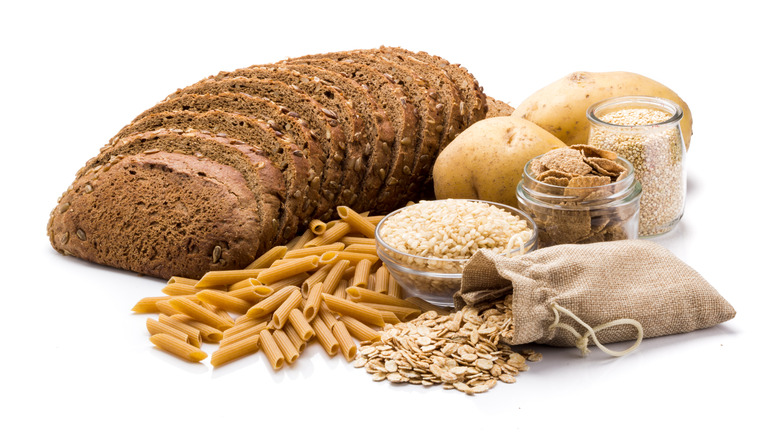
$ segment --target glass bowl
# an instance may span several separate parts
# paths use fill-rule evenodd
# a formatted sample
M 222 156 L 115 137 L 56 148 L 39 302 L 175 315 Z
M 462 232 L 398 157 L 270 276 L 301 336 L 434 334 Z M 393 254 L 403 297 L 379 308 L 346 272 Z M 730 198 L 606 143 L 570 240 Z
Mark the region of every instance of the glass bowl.
M 375 233 L 377 254 L 393 277 L 403 289 L 405 295 L 418 297 L 432 304 L 444 307 L 453 307 L 453 295 L 460 289 L 463 269 L 470 258 L 438 258 L 413 255 L 393 248 L 380 236 L 387 220 L 410 207 L 406 206 L 389 214 L 378 223 Z M 526 221 L 527 226 L 532 232 L 531 237 L 522 247 L 503 253 L 504 256 L 511 257 L 524 254 L 535 249 L 537 245 L 537 227 L 531 217 L 518 209 L 502 204 L 487 201 L 475 200 L 465 200 L 469 201 L 490 204 Z M 440 225 L 431 223 L 432 228 Z M 441 202 L 439 201 L 425 201 L 429 202 Z

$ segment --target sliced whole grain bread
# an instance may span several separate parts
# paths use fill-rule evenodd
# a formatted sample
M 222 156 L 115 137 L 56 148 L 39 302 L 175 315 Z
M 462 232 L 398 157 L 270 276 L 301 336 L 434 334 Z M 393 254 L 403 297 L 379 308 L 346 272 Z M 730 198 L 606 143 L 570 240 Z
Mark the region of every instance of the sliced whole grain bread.
M 508 104 L 504 102 L 494 98 L 490 96 L 487 96 L 487 109 L 486 118 L 496 117 L 501 116 L 509 116 L 513 113 L 515 108 Z
M 119 138 L 124 139 L 133 134 L 162 129 L 181 129 L 185 131 L 206 131 L 214 133 L 218 137 L 223 137 L 240 141 L 269 159 L 271 164 L 282 173 L 285 185 L 283 208 L 284 214 L 280 217 L 281 235 L 278 241 L 288 239 L 297 234 L 302 226 L 304 196 L 307 192 L 307 176 L 309 168 L 309 162 L 297 145 L 278 135 L 266 124 L 257 119 L 213 109 L 204 112 L 186 111 L 179 111 L 152 113 L 126 126 L 120 131 Z
M 211 270 L 240 269 L 249 264 L 261 245 L 260 238 L 264 225 L 259 218 L 255 197 L 240 172 L 231 167 L 203 158 L 178 153 L 158 152 L 126 156 L 117 160 L 110 166 L 102 166 L 97 174 L 89 174 L 77 179 L 52 213 L 48 228 L 51 244 L 59 252 L 97 263 L 166 279 L 172 276 L 196 278 Z
M 208 79 L 180 90 L 176 93 L 213 94 L 224 92 L 245 93 L 250 95 L 265 97 L 280 105 L 288 112 L 306 122 L 314 137 L 322 148 L 321 151 L 308 150 L 304 152 L 309 160 L 312 171 L 312 178 L 321 177 L 321 198 L 309 198 L 311 213 L 305 212 L 301 219 L 305 220 L 322 217 L 333 207 L 337 195 L 331 188 L 331 181 L 339 182 L 342 178 L 340 163 L 337 160 L 337 152 L 343 150 L 346 139 L 340 127 L 330 125 L 321 105 L 306 94 L 281 81 L 237 77 L 220 80 Z
M 142 153 L 152 153 L 159 151 L 187 154 L 206 158 L 217 163 L 233 167 L 240 172 L 256 197 L 261 221 L 263 225 L 260 252 L 283 241 L 287 233 L 294 233 L 298 223 L 290 224 L 296 219 L 287 212 L 289 202 L 286 198 L 287 191 L 283 174 L 262 151 L 242 141 L 204 131 L 160 128 L 154 131 L 142 132 L 124 137 L 89 162 L 80 176 L 100 174 L 101 169 L 109 167 L 119 159 L 126 156 Z
M 363 174 L 363 178 L 355 188 L 346 187 L 342 190 L 347 196 L 352 191 L 349 203 L 356 211 L 365 211 L 374 210 L 377 195 L 387 176 L 387 170 L 390 166 L 391 150 L 395 134 L 387 114 L 374 97 L 364 86 L 343 74 L 313 65 L 301 64 L 290 64 L 283 67 L 308 75 L 341 91 L 346 97 L 355 110 L 357 117 L 363 121 L 363 131 L 356 135 L 362 149 L 362 155 L 353 163 L 348 161 L 346 169 L 352 169 Z
M 386 213 L 394 210 L 401 201 L 409 196 L 409 173 L 405 169 L 411 170 L 414 164 L 414 146 L 419 118 L 415 113 L 414 107 L 403 88 L 391 80 L 378 70 L 368 65 L 346 61 L 338 61 L 326 58 L 314 59 L 289 59 L 279 63 L 285 66 L 297 64 L 304 64 L 316 66 L 340 73 L 364 86 L 369 93 L 374 97 L 388 115 L 395 132 L 394 141 L 391 147 L 391 159 L 386 171 L 386 177 L 378 193 L 373 211 L 377 213 Z

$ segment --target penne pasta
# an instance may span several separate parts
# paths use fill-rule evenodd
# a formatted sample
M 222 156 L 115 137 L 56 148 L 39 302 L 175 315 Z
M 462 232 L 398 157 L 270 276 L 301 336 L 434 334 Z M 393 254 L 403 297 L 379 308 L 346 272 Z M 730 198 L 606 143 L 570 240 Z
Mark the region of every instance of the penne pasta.
M 312 288 L 309 293 L 303 307 L 303 314 L 307 321 L 311 321 L 317 314 L 319 312 L 322 301 L 323 285 L 322 283 L 316 283 Z
M 312 231 L 312 233 L 316 235 L 320 235 L 324 233 L 325 232 L 327 228 L 327 224 L 324 222 L 318 219 L 314 219 L 310 221 L 308 229 Z
M 349 261 L 343 260 L 330 265 L 331 269 L 329 270 L 327 276 L 323 281 L 323 285 L 322 294 L 333 294 L 338 286 L 346 270 L 350 265 Z
M 201 306 L 206 309 L 214 313 L 227 321 L 234 323 L 232 316 L 225 310 L 217 307 L 209 303 L 204 302 L 200 301 Z
M 267 285 L 294 275 L 312 270 L 318 267 L 319 263 L 319 258 L 316 256 L 311 256 L 298 259 L 293 259 L 282 265 L 269 268 L 261 272 L 257 277 L 258 280 Z
M 246 313 L 247 310 L 252 307 L 251 303 L 245 300 L 229 295 L 225 292 L 216 291 L 207 289 L 197 293 L 196 296 L 201 302 L 210 304 L 220 309 L 235 313 L 242 314 Z
M 222 331 L 233 326 L 234 324 L 232 320 L 226 319 L 186 298 L 178 297 L 173 297 L 168 301 L 173 308 L 184 314 L 189 316 L 198 321 Z
M 171 316 L 161 314 L 158 318 L 159 322 L 185 333 L 187 336 L 187 342 L 199 348 L 201 347 L 203 336 L 202 332 L 193 326 L 184 322 L 179 318 L 183 317 L 190 318 L 182 314 Z
M 344 236 L 339 240 L 347 246 L 358 244 L 359 245 L 370 245 L 376 247 L 376 242 L 375 238 L 360 237 L 354 236 Z
M 367 216 L 366 219 L 368 222 L 376 226 L 385 216 L 383 215 L 376 215 L 374 216 Z
M 406 322 L 417 317 L 422 313 L 419 308 L 415 308 L 399 306 L 395 306 L 386 304 L 382 304 L 367 302 L 360 302 L 369 307 L 382 311 L 388 311 L 394 313 L 402 322 Z
M 365 285 L 366 289 L 373 290 L 375 289 L 376 279 L 376 277 L 372 272 L 369 276 L 366 286 Z
M 283 259 L 289 259 L 300 258 L 309 256 L 314 255 L 319 256 L 329 251 L 340 251 L 344 249 L 345 245 L 340 242 L 336 242 L 331 244 L 314 246 L 288 251 Z
M 355 273 L 353 277 L 352 284 L 353 286 L 366 287 L 368 283 L 369 276 L 371 272 L 372 261 L 363 259 L 358 261 L 355 267 Z
M 296 332 L 303 341 L 308 341 L 313 335 L 314 337 L 314 332 L 312 327 L 305 318 L 303 314 L 298 308 L 291 310 L 288 320 Z
M 254 304 L 273 293 L 273 290 L 269 287 L 264 285 L 254 286 L 250 286 L 225 292 L 226 295 L 246 301 L 252 304 Z M 241 314 L 246 312 L 237 312 Z
M 348 288 L 347 289 L 347 294 L 354 298 L 357 301 L 363 303 L 373 303 L 412 308 L 419 309 L 419 306 L 406 300 L 394 297 L 361 287 L 353 286 Z
M 188 335 L 185 333 L 171 326 L 164 324 L 158 320 L 151 318 L 147 318 L 146 325 L 148 331 L 150 335 L 154 335 L 160 333 L 165 333 L 170 335 L 177 339 L 181 340 L 184 342 L 188 342 Z
M 291 324 L 288 324 L 283 327 L 282 331 L 284 331 L 290 341 L 294 346 L 299 353 L 302 353 L 306 346 L 306 342 L 300 337 Z
M 241 358 L 254 353 L 260 349 L 259 342 L 260 335 L 254 335 L 228 344 L 220 344 L 219 348 L 212 353 L 211 364 L 215 367 L 220 366 L 231 361 Z
M 290 313 L 293 309 L 297 309 L 302 303 L 302 295 L 299 289 L 297 287 L 278 308 L 273 313 L 271 326 L 276 329 L 281 329 L 286 323 Z
M 404 298 L 402 289 L 400 285 L 395 278 L 391 275 L 389 275 L 387 286 L 387 295 L 397 298 Z
M 344 316 L 351 316 L 361 321 L 362 322 L 380 327 L 384 327 L 384 320 L 379 310 L 377 310 L 358 303 L 353 302 L 330 295 L 323 295 L 323 300 L 329 310 Z
M 341 260 L 347 260 L 354 266 L 361 260 L 369 260 L 372 265 L 379 260 L 378 256 L 372 254 L 358 253 L 343 251 L 331 253 L 326 253 L 321 256 L 321 260 L 324 264 L 326 261 L 324 260 L 327 256 L 327 263 L 333 263 L 337 262 Z
M 281 368 L 284 361 L 284 357 L 269 330 L 262 330 L 259 335 L 258 344 L 260 348 L 266 356 L 273 369 L 277 370 Z
M 211 288 L 215 286 L 229 285 L 251 278 L 255 278 L 263 271 L 259 269 L 245 269 L 243 270 L 234 270 L 214 271 L 210 271 L 203 275 L 203 276 L 195 286 L 199 288 Z
M 348 206 L 337 206 L 337 212 L 340 218 L 350 226 L 351 230 L 355 231 L 369 238 L 374 238 L 376 226 L 370 222 L 363 216 L 356 212 Z
M 269 314 L 259 318 L 253 318 L 245 314 L 238 317 L 234 322 L 235 325 L 242 325 L 247 323 L 256 322 L 266 322 L 271 320 L 271 314 Z
M 337 353 L 339 346 L 338 342 L 334 335 L 331 331 L 318 315 L 316 316 L 311 324 L 318 342 L 319 342 L 328 355 L 333 356 Z
M 317 237 L 310 229 L 306 229 L 301 236 L 297 237 L 287 244 L 288 250 L 291 250 L 303 248 L 305 244 L 314 238 Z
M 250 277 L 252 278 L 247 278 L 243 280 L 239 281 L 228 286 L 228 291 L 231 291 L 251 286 L 256 286 L 262 284 L 254 277 Z
M 375 272 L 375 283 L 372 289 L 378 292 L 383 293 L 387 293 L 389 285 L 390 275 L 385 265 L 381 265 Z
M 280 350 L 285 360 L 289 364 L 291 364 L 297 360 L 300 354 L 300 353 L 294 344 L 293 344 L 284 331 L 280 330 L 275 330 L 271 333 L 273 338 Z
M 172 316 L 177 314 L 181 314 L 181 312 L 172 307 L 168 299 L 164 301 L 157 301 L 156 305 L 158 312 L 162 315 Z
M 341 280 L 336 288 L 332 294 L 334 296 L 338 298 L 345 299 L 346 299 L 348 295 L 347 296 L 346 290 L 348 286 L 348 284 L 347 280 Z
M 244 269 L 261 269 L 270 267 L 273 262 L 284 257 L 288 250 L 287 246 L 275 246 L 264 253 Z
M 150 341 L 159 348 L 186 360 L 194 362 L 199 362 L 203 360 L 208 356 L 205 352 L 190 344 L 174 337 L 166 333 L 161 333 L 150 336 Z
M 357 347 L 355 343 L 343 322 L 337 321 L 331 329 L 334 336 L 337 341 L 340 351 L 349 363 L 354 359 L 357 353 Z
M 363 253 L 377 255 L 376 245 L 366 244 L 352 244 L 345 247 L 344 250 L 350 252 Z
M 183 284 L 195 286 L 194 285 L 200 280 L 196 279 L 187 278 L 185 277 L 173 276 L 168 280 L 168 284 Z
M 300 287 L 306 279 L 310 276 L 307 272 L 303 272 L 275 282 L 266 286 L 273 291 L 277 291 L 285 287 L 290 286 L 296 286 Z
M 170 283 L 162 288 L 162 292 L 167 295 L 172 296 L 192 295 L 196 293 L 202 289 L 196 288 L 193 284 L 177 283 Z
M 172 319 L 194 328 L 198 331 L 201 339 L 213 343 L 219 342 L 223 337 L 223 332 L 209 325 L 196 320 L 189 316 L 184 314 L 177 314 L 170 317 Z
M 311 288 L 314 284 L 321 283 L 326 279 L 333 265 L 326 265 L 321 267 L 314 273 L 308 278 L 304 281 L 301 287 L 302 293 L 304 297 L 308 297 L 309 292 Z
M 224 337 L 219 343 L 220 347 L 244 340 L 245 339 L 252 336 L 258 335 L 264 330 L 268 330 L 269 328 L 267 322 L 263 322 L 263 323 L 253 326 L 239 332 L 235 333 L 228 337 Z
M 354 318 L 347 316 L 343 316 L 338 320 L 343 323 L 351 335 L 352 336 L 362 342 L 374 342 L 381 339 L 381 334 L 377 331 Z
M 335 323 L 337 319 L 333 313 L 324 305 L 320 307 L 318 313 L 319 316 L 328 327 L 328 328 L 332 328 Z
M 270 315 L 265 317 L 256 319 L 242 319 L 239 323 L 239 319 L 236 320 L 236 325 L 228 329 L 223 332 L 223 339 L 231 337 L 243 331 L 270 321 Z
M 173 297 L 167 295 L 166 296 L 154 297 L 145 297 L 139 300 L 134 306 L 131 310 L 137 313 L 156 313 L 160 312 L 159 307 L 156 305 L 160 302 L 169 300 Z M 196 299 L 195 295 L 183 295 L 180 297 L 194 300 Z
M 389 311 L 385 311 L 379 310 L 380 314 L 381 314 L 385 324 L 397 324 L 401 323 L 401 321 L 395 313 Z
M 250 308 L 245 315 L 248 318 L 259 318 L 273 313 L 292 293 L 296 291 L 299 293 L 299 288 L 295 286 L 288 286 L 276 292 L 269 297 L 261 301 Z
M 351 229 L 350 225 L 345 222 L 338 221 L 332 226 L 327 229 L 323 234 L 313 238 L 304 244 L 303 247 L 305 248 L 323 245 L 327 245 L 338 241 L 345 236 L 350 233 Z

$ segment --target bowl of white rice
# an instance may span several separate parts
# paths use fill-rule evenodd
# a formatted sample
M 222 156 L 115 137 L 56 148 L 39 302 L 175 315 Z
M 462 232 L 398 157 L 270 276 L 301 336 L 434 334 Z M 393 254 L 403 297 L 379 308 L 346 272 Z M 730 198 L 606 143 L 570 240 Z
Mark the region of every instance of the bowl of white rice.
M 416 296 L 436 305 L 449 307 L 453 305 L 453 296 L 460 288 L 463 269 L 470 258 L 481 249 L 495 252 L 510 257 L 521 255 L 537 248 L 537 227 L 530 217 L 518 209 L 505 205 L 488 201 L 461 199 L 445 199 L 411 204 L 387 215 L 376 227 L 377 254 L 407 295 Z

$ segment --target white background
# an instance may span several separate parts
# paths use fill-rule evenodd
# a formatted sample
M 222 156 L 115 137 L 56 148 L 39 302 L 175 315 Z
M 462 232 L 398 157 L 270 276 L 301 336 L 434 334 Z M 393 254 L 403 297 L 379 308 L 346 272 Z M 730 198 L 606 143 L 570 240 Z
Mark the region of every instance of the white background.
M 768 436 L 776 426 L 779 338 L 777 181 L 780 159 L 778 139 L 777 14 L 765 2 L 559 2 L 411 2 L 396 0 L 389 2 L 143 2 L 4 2 L 0 10 L 2 162 L 2 265 L 5 280 L 0 297 L 0 404 L 0 436 L 259 436 L 267 433 L 390 436 L 731 436 Z M 136 115 L 175 90 L 216 72 L 318 52 L 376 47 L 383 44 L 427 51 L 468 67 L 488 94 L 516 105 L 535 90 L 571 72 L 625 70 L 644 74 L 676 90 L 693 110 L 694 133 L 689 156 L 689 197 L 684 220 L 673 233 L 657 240 L 697 270 L 737 309 L 736 319 L 701 332 L 645 340 L 638 351 L 616 360 L 596 351 L 584 359 L 574 349 L 537 348 L 545 357 L 512 385 L 500 384 L 488 393 L 471 397 L 452 391 L 372 382 L 369 375 L 311 345 L 294 367 L 274 373 L 260 354 L 214 370 L 207 364 L 187 364 L 151 347 L 144 327 L 146 315 L 134 315 L 129 310 L 140 297 L 157 295 L 164 282 L 63 257 L 51 249 L 44 231 L 49 212 L 84 162 Z

